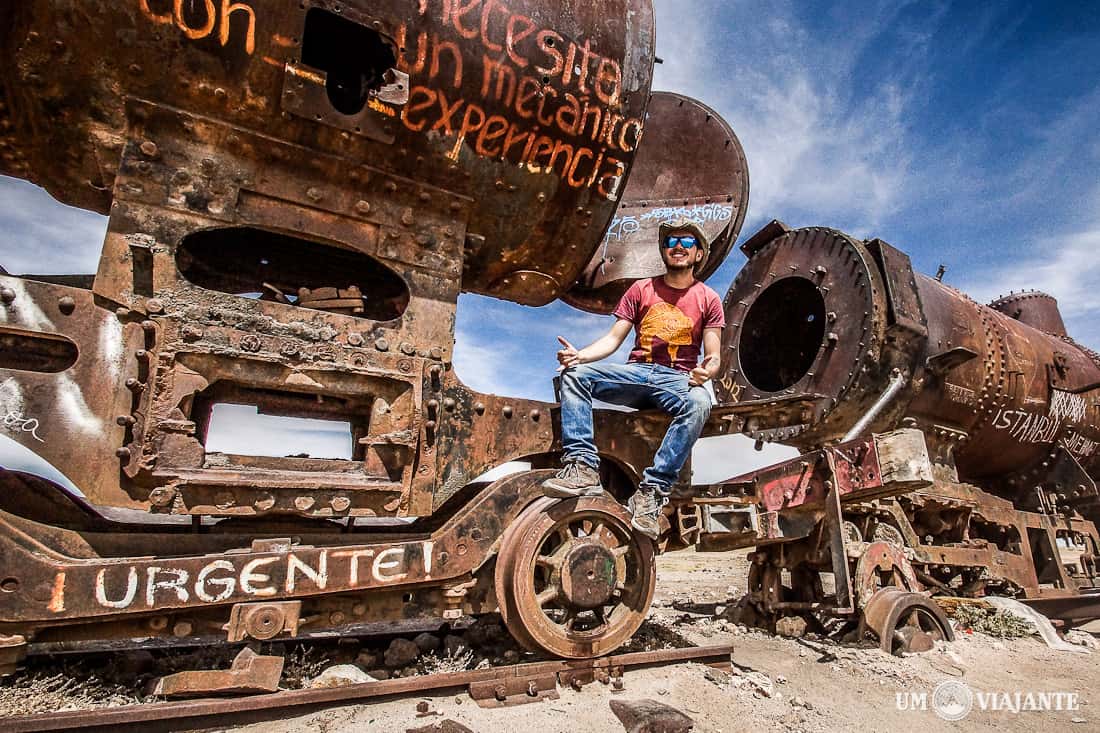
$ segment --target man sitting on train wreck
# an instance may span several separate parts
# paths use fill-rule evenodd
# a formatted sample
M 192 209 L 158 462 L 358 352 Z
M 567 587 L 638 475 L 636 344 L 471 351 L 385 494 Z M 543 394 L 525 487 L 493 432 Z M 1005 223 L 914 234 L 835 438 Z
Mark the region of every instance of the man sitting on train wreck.
M 683 218 L 659 225 L 659 247 L 666 271 L 663 275 L 633 282 L 613 311 L 616 321 L 607 334 L 580 350 L 559 336 L 563 348 L 556 355 L 564 371 L 561 376 L 561 424 L 564 467 L 542 485 L 544 495 L 565 498 L 600 494 L 599 459 L 594 441 L 592 399 L 641 409 L 658 408 L 674 416 L 659 448 L 628 505 L 632 513 L 632 527 L 655 541 L 659 534 L 658 516 L 710 413 L 712 400 L 704 386 L 720 369 L 720 337 L 725 318 L 719 296 L 694 275 L 707 261 L 708 243 L 700 227 Z M 633 328 L 636 337 L 627 364 L 592 365 L 615 352 Z M 705 358 L 699 365 L 700 350 Z

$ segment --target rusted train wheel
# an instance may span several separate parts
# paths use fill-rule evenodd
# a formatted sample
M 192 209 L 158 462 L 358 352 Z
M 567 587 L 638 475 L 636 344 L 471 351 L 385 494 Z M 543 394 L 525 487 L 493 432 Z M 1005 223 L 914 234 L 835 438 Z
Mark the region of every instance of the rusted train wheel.
M 935 641 L 953 641 L 954 637 L 949 621 L 938 605 L 923 594 L 910 592 L 896 587 L 889 587 L 876 591 L 865 607 L 861 623 L 861 630 L 870 630 L 878 637 L 881 650 L 896 654 L 922 652 L 932 650 Z
M 588 658 L 610 653 L 624 643 L 638 628 L 648 612 L 656 583 L 653 543 L 631 531 L 628 512 L 612 498 L 602 497 L 569 500 L 540 499 L 527 508 L 507 530 L 502 540 L 495 576 L 497 598 L 505 625 L 522 646 L 568 658 Z

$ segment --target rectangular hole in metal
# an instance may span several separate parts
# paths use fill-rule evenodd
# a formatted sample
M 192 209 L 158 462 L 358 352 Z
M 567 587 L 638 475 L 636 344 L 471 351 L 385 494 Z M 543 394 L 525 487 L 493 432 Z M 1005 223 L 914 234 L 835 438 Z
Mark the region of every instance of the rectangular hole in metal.
M 133 289 L 134 294 L 146 297 L 152 297 L 154 293 L 153 270 L 153 253 L 148 247 L 131 246 Z
M 208 453 L 223 453 L 236 455 L 351 460 L 353 448 L 351 424 L 345 421 L 260 414 L 256 406 L 225 403 L 218 403 L 213 406 L 206 435 L 205 447 Z

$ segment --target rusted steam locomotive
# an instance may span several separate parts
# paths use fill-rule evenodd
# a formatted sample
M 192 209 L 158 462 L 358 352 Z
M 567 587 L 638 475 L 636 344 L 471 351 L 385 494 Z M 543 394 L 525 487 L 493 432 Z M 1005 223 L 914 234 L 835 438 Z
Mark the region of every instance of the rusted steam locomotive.
M 984 307 L 937 279 L 914 273 L 906 255 L 880 239 L 862 241 L 829 228 L 790 229 L 776 220 L 741 245 L 749 259 L 726 295 L 726 360 L 716 390 L 731 427 L 758 439 L 798 446 L 803 455 L 788 462 L 718 484 L 681 504 L 679 526 L 707 549 L 756 546 L 745 607 L 767 625 L 784 615 L 860 617 L 886 649 L 918 649 L 951 632 L 938 608 L 913 590 L 955 596 L 1012 595 L 1071 625 L 1100 615 L 1097 574 L 1100 450 L 1100 355 L 1068 338 L 1054 298 L 1038 292 L 1012 294 Z
M 654 13 L 646 0 L 418 2 L 191 0 L 34 0 L 0 5 L 0 172 L 38 182 L 60 200 L 110 216 L 95 276 L 0 276 L 0 409 L 8 435 L 70 477 L 80 496 L 28 472 L 0 469 L 0 670 L 29 653 L 330 636 L 439 624 L 497 610 L 521 644 L 568 658 L 613 651 L 639 627 L 653 594 L 655 550 L 669 543 L 698 543 L 703 550 L 757 545 L 749 603 L 765 621 L 789 613 L 860 616 L 889 645 L 949 633 L 920 589 L 967 595 L 998 591 L 1079 607 L 1094 574 L 1097 416 L 1096 359 L 1055 331 L 1039 297 L 1007 304 L 1004 316 L 911 271 L 906 256 L 881 242 L 772 225 L 743 245 L 751 259 L 727 297 L 727 362 L 708 432 L 787 442 L 808 451 L 798 460 L 711 486 L 681 486 L 659 547 L 633 534 L 622 505 L 666 429 L 663 416 L 605 411 L 596 417 L 607 497 L 560 502 L 539 498 L 537 487 L 559 450 L 555 405 L 478 393 L 464 386 L 450 365 L 458 294 L 471 291 L 534 306 L 560 299 L 591 312 L 608 312 L 630 281 L 661 271 L 654 231 L 668 216 L 693 216 L 714 240 L 704 276 L 716 270 L 739 233 L 749 190 L 744 154 L 729 125 L 699 101 L 651 90 Z M 347 422 L 355 445 L 349 458 L 237 455 L 207 449 L 212 413 L 221 404 L 249 405 L 266 414 Z M 494 466 L 522 458 L 536 468 L 486 484 L 475 479 Z
M 651 92 L 654 12 L 646 0 L 593 3 L 554 0 L 392 1 L 37 0 L 0 6 L 0 172 L 34 181 L 60 200 L 110 216 L 99 268 L 95 276 L 0 276 L 0 397 L 6 433 L 73 480 L 78 496 L 26 471 L 0 470 L 0 632 L 6 669 L 26 653 L 117 647 L 132 639 L 147 645 L 314 637 L 445 622 L 500 608 L 512 633 L 529 646 L 567 657 L 597 656 L 621 645 L 644 619 L 654 585 L 653 546 L 634 536 L 621 506 L 612 497 L 554 504 L 537 500 L 538 470 L 483 485 L 474 480 L 492 467 L 518 458 L 549 466 L 558 447 L 553 404 L 474 393 L 451 370 L 455 309 L 461 290 L 537 306 L 559 298 L 591 311 L 607 312 L 631 280 L 661 271 L 653 233 L 670 212 L 695 216 L 715 242 L 704 272 L 716 270 L 739 232 L 749 190 L 743 151 L 728 125 L 704 105 L 676 94 Z M 223 403 L 256 407 L 263 414 L 349 423 L 354 449 L 342 460 L 307 456 L 292 444 L 274 458 L 206 450 L 212 412 Z M 624 498 L 664 431 L 663 417 L 611 413 L 600 417 L 609 490 Z

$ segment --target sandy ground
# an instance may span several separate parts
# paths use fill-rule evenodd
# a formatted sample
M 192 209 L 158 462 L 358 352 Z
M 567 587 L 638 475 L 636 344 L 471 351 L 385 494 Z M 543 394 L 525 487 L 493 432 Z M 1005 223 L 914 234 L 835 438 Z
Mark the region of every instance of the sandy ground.
M 578 691 L 563 689 L 559 699 L 498 710 L 481 710 L 465 695 L 426 696 L 335 708 L 274 722 L 248 725 L 234 730 L 270 733 L 404 731 L 452 718 L 475 731 L 529 731 L 538 733 L 623 730 L 608 706 L 611 699 L 651 699 L 671 705 L 692 717 L 697 731 L 713 732 L 749 730 L 768 731 L 965 731 L 1100 730 L 1100 656 L 1051 651 L 1034 637 L 1001 642 L 981 635 L 962 635 L 958 641 L 926 654 L 897 659 L 875 649 L 850 647 L 827 642 L 779 638 L 748 631 L 713 616 L 713 609 L 743 592 L 745 555 L 678 552 L 660 557 L 657 596 L 646 630 L 673 638 L 676 634 L 696 644 L 734 643 L 734 676 L 719 674 L 698 664 L 684 664 L 627 673 L 624 690 L 616 693 L 597 682 Z M 963 681 L 974 693 L 1076 692 L 1079 708 L 1072 711 L 982 711 L 979 698 L 965 719 L 950 724 L 937 716 L 932 707 L 932 689 L 945 680 Z M 897 694 L 927 693 L 927 710 L 898 710 Z M 770 698 L 744 679 L 753 672 L 763 673 L 773 684 Z M 417 717 L 417 702 L 428 701 L 431 714 Z

